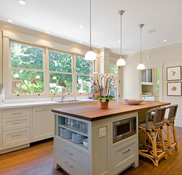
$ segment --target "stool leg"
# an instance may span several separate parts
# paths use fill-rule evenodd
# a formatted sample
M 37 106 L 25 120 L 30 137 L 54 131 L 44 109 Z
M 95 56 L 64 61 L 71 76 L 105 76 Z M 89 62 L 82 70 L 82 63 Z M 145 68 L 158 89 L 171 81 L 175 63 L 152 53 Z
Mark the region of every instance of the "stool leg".
M 157 150 L 156 138 L 157 139 L 155 132 L 152 131 L 152 136 L 153 138 L 152 142 L 153 154 L 154 160 L 154 164 L 157 168 L 158 165 L 158 161 Z
M 169 155 L 172 155 L 172 151 L 171 146 L 172 145 L 171 142 L 170 127 L 170 125 L 171 124 L 167 123 L 167 142 Z
M 166 152 L 165 141 L 164 141 L 163 128 L 161 128 L 160 131 L 161 138 L 162 146 L 163 151 Z M 165 159 L 167 159 L 167 154 L 165 152 Z
M 176 136 L 176 132 L 174 124 L 172 124 L 173 131 L 174 143 L 176 143 L 175 147 L 176 149 L 177 151 L 178 149 L 177 140 Z

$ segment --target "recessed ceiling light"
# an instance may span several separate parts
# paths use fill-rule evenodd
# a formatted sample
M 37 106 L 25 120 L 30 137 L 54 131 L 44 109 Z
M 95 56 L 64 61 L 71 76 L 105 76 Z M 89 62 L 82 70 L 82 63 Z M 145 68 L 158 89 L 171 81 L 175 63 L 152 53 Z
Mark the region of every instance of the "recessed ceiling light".
M 50 34 L 50 32 L 48 31 L 45 32 L 48 34 Z
M 80 25 L 80 27 L 82 30 L 85 26 L 84 25 Z
M 163 39 L 163 42 L 167 42 L 166 38 L 164 41 Z
M 8 19 L 8 22 L 10 23 L 14 22 L 10 19 Z
M 26 4 L 26 1 L 24 0 L 18 0 L 19 4 L 24 5 Z
M 122 41 L 118 40 L 118 44 L 119 43 Z
M 80 45 L 82 42 L 83 41 L 79 41 Z

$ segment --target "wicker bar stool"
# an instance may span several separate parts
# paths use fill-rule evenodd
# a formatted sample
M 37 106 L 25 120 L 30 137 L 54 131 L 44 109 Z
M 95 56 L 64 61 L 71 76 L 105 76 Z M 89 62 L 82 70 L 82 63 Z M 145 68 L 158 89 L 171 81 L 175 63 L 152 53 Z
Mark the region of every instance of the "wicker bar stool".
M 139 151 L 139 155 L 143 156 L 152 160 L 155 166 L 158 166 L 158 164 L 161 158 L 163 158 L 167 159 L 166 149 L 165 144 L 163 133 L 163 129 L 165 112 L 166 108 L 164 107 L 160 108 L 156 108 L 151 110 L 146 113 L 146 119 L 145 123 L 140 123 L 139 126 L 139 131 L 141 132 L 142 136 L 142 143 L 140 146 Z
M 171 105 L 166 108 L 169 109 L 168 117 L 169 118 L 165 119 L 164 124 L 167 125 L 167 132 L 164 130 L 167 136 L 167 147 L 169 155 L 172 155 L 172 151 L 175 147 L 176 150 L 178 150 L 177 140 L 176 136 L 176 132 L 175 128 L 174 123 L 175 120 L 178 107 L 178 105 Z M 171 131 L 172 133 L 173 140 L 172 141 L 171 135 Z

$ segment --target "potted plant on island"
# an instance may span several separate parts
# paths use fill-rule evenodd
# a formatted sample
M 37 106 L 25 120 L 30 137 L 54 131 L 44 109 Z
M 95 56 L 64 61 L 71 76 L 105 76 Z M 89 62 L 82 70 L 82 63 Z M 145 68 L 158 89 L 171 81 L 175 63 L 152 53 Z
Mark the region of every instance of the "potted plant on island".
M 98 99 L 100 102 L 100 107 L 106 109 L 104 108 L 108 108 L 108 105 L 109 101 L 113 99 L 114 97 L 115 96 L 111 96 L 110 93 L 111 87 L 113 90 L 117 90 L 118 80 L 117 76 L 114 74 L 99 74 L 96 72 L 91 75 L 90 74 L 91 84 L 91 89 L 93 94 L 93 98 L 96 99 Z

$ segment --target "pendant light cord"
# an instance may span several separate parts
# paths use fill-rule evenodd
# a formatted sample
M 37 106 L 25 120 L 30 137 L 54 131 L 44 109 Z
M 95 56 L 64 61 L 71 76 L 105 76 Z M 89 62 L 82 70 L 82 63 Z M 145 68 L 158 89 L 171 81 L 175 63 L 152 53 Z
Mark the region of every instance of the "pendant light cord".
M 91 12 L 92 8 L 91 7 L 92 5 L 91 0 L 90 1 L 90 52 L 92 50 L 91 43 L 91 28 L 92 30 L 91 25 L 91 20 L 92 20 L 91 16 Z
M 119 33 L 120 41 L 120 57 L 122 57 L 122 15 L 126 12 L 124 10 L 120 10 L 119 12 L 120 18 L 120 29 Z
M 142 27 L 140 27 L 140 61 L 142 65 Z
M 142 29 L 144 25 L 145 24 L 141 24 L 139 25 L 140 29 L 140 62 L 142 65 L 142 48 L 143 50 L 142 45 Z
M 120 14 L 120 57 L 122 57 L 122 14 Z

